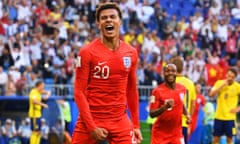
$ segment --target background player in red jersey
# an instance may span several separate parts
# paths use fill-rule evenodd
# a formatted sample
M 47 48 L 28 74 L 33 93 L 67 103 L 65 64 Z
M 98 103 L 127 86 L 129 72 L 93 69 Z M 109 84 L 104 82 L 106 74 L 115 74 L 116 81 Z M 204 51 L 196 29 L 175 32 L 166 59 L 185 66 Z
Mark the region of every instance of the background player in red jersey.
M 154 144 L 184 144 L 184 139 L 182 133 L 182 112 L 186 115 L 188 123 L 190 123 L 191 119 L 190 115 L 187 113 L 187 109 L 184 107 L 183 102 L 184 95 L 186 94 L 186 90 L 185 87 L 179 84 L 176 84 L 176 73 L 177 69 L 175 65 L 173 64 L 167 64 L 164 68 L 164 72 L 165 82 L 153 90 L 152 95 L 150 99 L 150 116 L 153 117 L 157 117 L 157 119 L 152 128 L 152 134 L 151 143 Z
M 201 105 L 203 107 L 206 103 L 206 101 L 204 97 L 201 92 L 202 87 L 200 83 L 195 83 L 195 87 L 197 96 L 195 103 L 195 107 L 192 117 L 192 122 L 190 126 L 191 135 L 193 132 L 194 132 L 197 126 L 198 116 Z
M 77 60 L 76 67 L 75 89 L 74 96 L 75 100 L 80 112 L 72 138 L 72 144 L 94 144 L 106 140 L 111 144 L 134 144 L 141 143 L 142 138 L 139 123 L 139 102 L 137 90 L 137 79 L 136 75 L 137 61 L 138 58 L 136 50 L 119 39 L 119 31 L 122 21 L 121 23 L 122 14 L 117 4 L 108 2 L 99 5 L 96 14 L 97 24 L 100 30 L 100 38 L 95 40 L 80 50 Z M 130 112 L 131 116 L 131 121 L 127 114 L 127 108 Z

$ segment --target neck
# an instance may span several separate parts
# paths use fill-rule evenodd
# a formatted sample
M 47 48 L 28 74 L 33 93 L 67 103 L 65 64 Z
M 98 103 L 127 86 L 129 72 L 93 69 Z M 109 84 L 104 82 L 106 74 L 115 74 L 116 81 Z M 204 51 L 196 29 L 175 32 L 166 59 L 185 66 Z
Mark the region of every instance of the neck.
M 118 37 L 110 38 L 102 37 L 101 40 L 102 43 L 109 49 L 114 51 L 118 49 L 116 48 L 118 48 L 120 44 L 120 39 L 119 41 Z
M 182 73 L 177 73 L 176 76 L 183 76 Z
M 232 81 L 228 84 L 231 85 L 235 82 L 233 81 Z
M 165 86 L 171 89 L 175 89 L 176 85 L 175 81 L 174 83 L 169 83 L 165 82 Z
M 36 88 L 38 92 L 40 92 L 41 94 L 42 90 L 38 88 L 37 88 Z

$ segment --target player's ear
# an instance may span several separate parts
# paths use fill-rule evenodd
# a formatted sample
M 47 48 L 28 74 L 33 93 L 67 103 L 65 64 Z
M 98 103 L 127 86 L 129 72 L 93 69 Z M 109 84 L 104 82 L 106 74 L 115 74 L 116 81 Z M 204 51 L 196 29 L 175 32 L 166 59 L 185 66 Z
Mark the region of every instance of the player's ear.
M 119 23 L 121 27 L 122 25 L 122 20 L 119 16 L 119 20 L 120 22 Z
M 120 20 L 120 26 L 122 26 L 122 20 Z
M 98 27 L 99 30 L 100 28 L 100 26 L 99 21 L 96 20 L 95 22 L 97 27 Z

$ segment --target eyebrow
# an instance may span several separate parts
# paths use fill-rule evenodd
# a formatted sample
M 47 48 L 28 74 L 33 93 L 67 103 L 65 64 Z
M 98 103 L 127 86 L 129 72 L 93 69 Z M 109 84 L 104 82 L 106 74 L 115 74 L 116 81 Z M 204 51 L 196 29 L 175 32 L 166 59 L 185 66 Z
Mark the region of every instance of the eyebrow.
M 109 17 L 113 16 L 117 16 L 118 15 L 113 13 L 111 14 L 106 14 L 99 16 L 102 17 L 106 17 L 111 16 Z

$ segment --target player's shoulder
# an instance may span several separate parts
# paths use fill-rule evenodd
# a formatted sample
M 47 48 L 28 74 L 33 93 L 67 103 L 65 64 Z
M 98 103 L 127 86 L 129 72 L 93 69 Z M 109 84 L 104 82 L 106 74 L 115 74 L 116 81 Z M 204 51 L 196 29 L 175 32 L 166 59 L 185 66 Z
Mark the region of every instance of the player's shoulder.
M 240 83 L 236 81 L 234 83 L 235 86 L 240 87 Z
M 98 39 L 96 39 L 94 40 L 88 44 L 84 45 L 79 51 L 79 54 L 82 53 L 86 54 L 84 53 L 90 53 L 93 49 L 95 47 L 98 45 L 99 45 L 99 41 L 101 40 Z
M 36 91 L 36 89 L 34 88 L 32 88 L 30 92 L 31 93 L 37 92 Z
M 137 53 L 136 47 L 135 49 L 133 46 L 132 46 L 128 44 L 121 40 L 120 41 L 121 45 L 124 50 L 129 51 L 136 53 Z
M 184 85 L 176 83 L 176 88 L 177 90 L 181 90 L 185 91 L 186 89 L 186 87 Z
M 178 75 L 177 80 L 182 82 L 183 83 L 185 84 L 183 85 L 194 85 L 194 82 L 190 79 L 184 76 L 179 76 Z
M 29 94 L 30 97 L 37 94 L 37 90 L 34 88 L 32 88 Z
M 177 83 L 176 84 L 176 88 L 180 89 L 185 88 L 185 86 L 181 84 Z
M 190 79 L 186 77 L 185 78 L 186 80 L 189 84 L 194 85 L 194 82 Z
M 218 79 L 215 83 L 215 85 L 221 84 L 224 83 L 225 80 L 221 79 L 219 81 Z
M 164 83 L 161 84 L 157 86 L 157 87 L 152 90 L 154 91 L 163 91 L 167 89 L 167 88 Z

